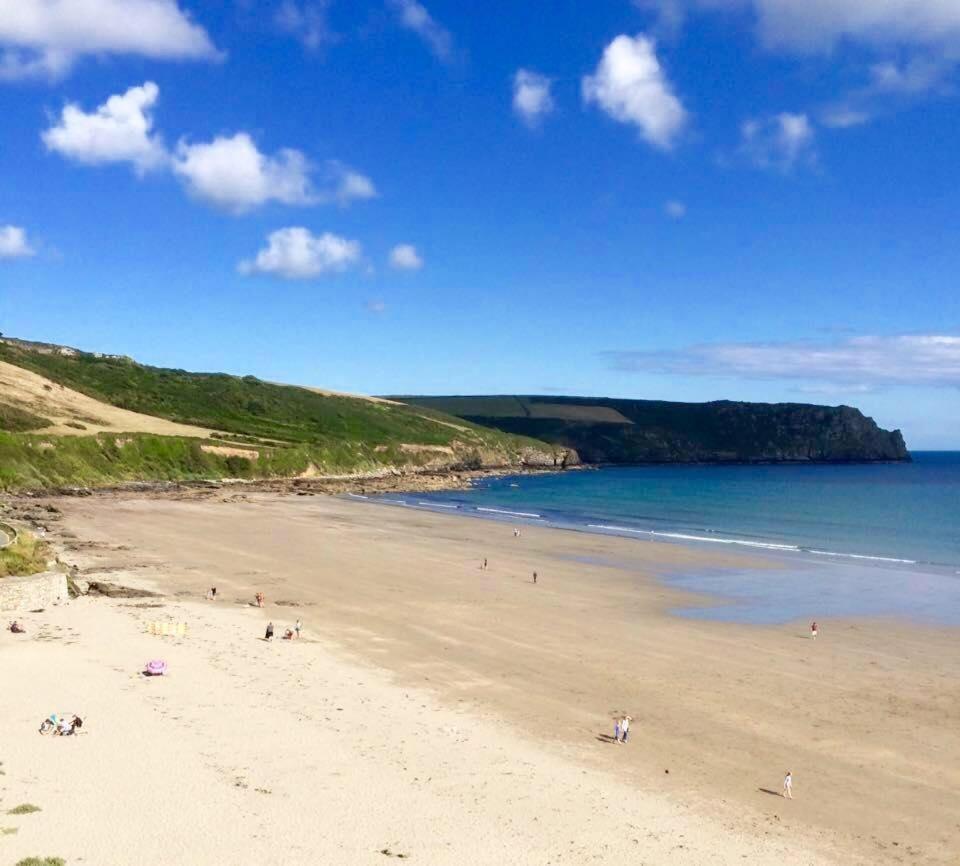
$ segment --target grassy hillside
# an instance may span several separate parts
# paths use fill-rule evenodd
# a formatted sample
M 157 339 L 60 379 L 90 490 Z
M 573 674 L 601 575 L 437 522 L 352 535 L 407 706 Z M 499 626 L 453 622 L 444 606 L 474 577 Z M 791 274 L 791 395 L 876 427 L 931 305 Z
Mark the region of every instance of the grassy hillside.
M 552 466 L 562 458 L 562 451 L 529 438 L 486 428 L 432 410 L 357 397 L 317 393 L 308 389 L 269 383 L 253 378 L 148 367 L 124 358 L 103 356 L 0 340 L 0 360 L 42 376 L 53 401 L 61 385 L 97 401 L 92 411 L 110 406 L 217 432 L 206 438 L 119 431 L 92 435 L 59 436 L 25 432 L 47 427 L 42 405 L 31 404 L 30 410 L 0 403 L 0 489 L 73 485 L 99 485 L 131 480 L 170 480 L 231 477 L 250 478 L 287 477 L 302 474 L 343 474 L 384 469 Z
M 599 463 L 766 462 L 910 460 L 900 432 L 883 430 L 856 409 L 798 404 L 770 404 L 723 401 L 700 403 L 568 397 L 500 396 L 403 397 L 398 400 L 452 414 L 479 424 L 576 449 L 583 461 Z

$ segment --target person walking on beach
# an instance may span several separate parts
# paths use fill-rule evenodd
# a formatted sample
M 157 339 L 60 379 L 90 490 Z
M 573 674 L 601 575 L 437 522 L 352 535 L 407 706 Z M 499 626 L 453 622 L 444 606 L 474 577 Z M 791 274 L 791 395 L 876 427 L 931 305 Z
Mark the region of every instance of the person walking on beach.
M 533 582 L 536 586 L 537 582 L 538 576 L 536 571 L 534 571 L 532 576 L 533 578 Z
M 488 562 L 487 563 L 487 558 L 484 558 L 483 561 L 482 566 L 482 570 L 487 570 Z
M 255 595 L 256 605 L 261 608 L 263 607 L 264 597 L 263 593 L 258 591 Z
M 274 626 L 271 620 L 266 627 L 265 636 L 265 640 L 272 641 L 274 634 Z
M 619 743 L 621 740 L 621 726 L 620 721 L 618 718 L 615 722 L 615 741 Z
M 295 631 L 296 638 L 300 638 L 301 631 L 302 627 L 302 622 L 299 617 L 296 621 L 294 629 Z
M 811 639 L 816 640 L 818 633 L 818 625 L 816 621 L 811 622 Z
M 786 773 L 783 784 L 782 796 L 785 798 L 793 799 L 792 794 L 792 773 L 789 769 Z
M 621 742 L 625 744 L 628 739 L 631 716 L 625 715 L 620 725 L 621 731 Z

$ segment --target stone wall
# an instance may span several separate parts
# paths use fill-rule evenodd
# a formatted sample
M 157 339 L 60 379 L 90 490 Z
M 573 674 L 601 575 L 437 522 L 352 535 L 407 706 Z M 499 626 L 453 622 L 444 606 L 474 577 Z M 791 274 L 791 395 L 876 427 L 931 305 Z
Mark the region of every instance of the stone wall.
M 46 608 L 69 599 L 66 577 L 62 572 L 47 572 L 30 576 L 0 578 L 0 612 L 23 612 Z

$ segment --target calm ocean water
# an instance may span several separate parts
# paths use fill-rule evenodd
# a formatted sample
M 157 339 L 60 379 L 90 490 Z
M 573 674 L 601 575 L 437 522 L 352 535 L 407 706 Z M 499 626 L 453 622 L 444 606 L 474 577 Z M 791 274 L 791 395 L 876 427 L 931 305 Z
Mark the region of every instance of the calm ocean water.
M 785 619 L 803 615 L 899 614 L 960 624 L 960 452 L 917 452 L 912 464 L 767 466 L 647 466 L 485 480 L 470 491 L 383 497 L 386 501 L 519 523 L 526 521 L 588 531 L 712 547 L 749 550 L 777 557 L 786 565 L 776 578 L 716 570 L 709 573 L 663 575 L 664 579 L 689 588 L 710 591 L 727 599 L 714 611 L 697 611 L 697 615 L 750 620 Z

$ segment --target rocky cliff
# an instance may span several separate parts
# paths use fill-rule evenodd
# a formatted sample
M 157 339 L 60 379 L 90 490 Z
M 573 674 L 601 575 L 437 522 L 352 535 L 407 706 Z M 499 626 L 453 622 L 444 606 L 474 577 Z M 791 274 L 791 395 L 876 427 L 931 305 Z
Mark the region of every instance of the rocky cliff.
M 481 425 L 534 438 L 575 450 L 585 463 L 774 463 L 907 461 L 911 459 L 900 431 L 885 431 L 857 409 L 846 406 L 833 407 L 793 403 L 769 404 L 722 401 L 698 403 L 612 399 L 498 396 L 494 397 L 400 397 L 403 401 L 452 414 Z

